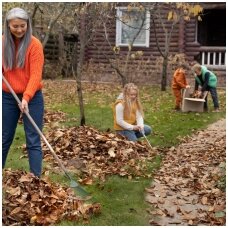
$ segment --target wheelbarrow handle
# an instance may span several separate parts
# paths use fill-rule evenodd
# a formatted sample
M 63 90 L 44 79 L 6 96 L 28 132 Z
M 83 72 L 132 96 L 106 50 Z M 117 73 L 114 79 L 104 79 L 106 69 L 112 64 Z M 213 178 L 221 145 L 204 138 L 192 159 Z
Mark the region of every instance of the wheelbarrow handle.
M 69 179 L 71 179 L 71 178 L 67 172 L 66 168 L 64 166 L 61 161 L 58 157 L 54 151 L 52 147 L 49 143 L 46 138 L 41 131 L 31 116 L 27 110 L 24 112 L 31 123 L 40 136 L 44 141 L 50 150 L 52 154 L 58 163 L 61 168 Z M 3 74 L 2 77 L 2 78 L 4 82 L 19 105 L 21 106 L 22 103 L 21 102 L 17 95 L 12 88 L 4 76 Z

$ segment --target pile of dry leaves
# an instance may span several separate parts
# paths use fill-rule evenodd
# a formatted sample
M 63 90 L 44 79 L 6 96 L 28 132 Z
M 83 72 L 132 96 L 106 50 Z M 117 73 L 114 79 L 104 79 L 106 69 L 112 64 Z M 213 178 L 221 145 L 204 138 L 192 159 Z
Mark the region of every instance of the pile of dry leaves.
M 8 226 L 11 225 L 21 225 L 25 226 L 30 225 L 53 225 L 64 219 L 77 221 L 82 219 L 86 221 L 92 213 L 93 214 L 100 213 L 100 204 L 87 204 L 75 196 L 73 190 L 55 184 L 46 179 L 40 179 L 23 171 L 17 171 L 5 170 L 3 174 L 3 207 L 2 216 L 3 224 Z
M 148 146 L 148 145 L 141 142 L 131 142 L 122 137 L 112 133 L 101 133 L 93 128 L 86 126 L 81 127 L 74 127 L 66 129 L 58 129 L 46 135 L 47 139 L 60 159 L 64 162 L 68 169 L 76 170 L 81 177 L 86 178 L 95 178 L 104 179 L 107 174 L 117 174 L 123 176 L 127 176 L 130 178 L 134 176 L 143 176 L 149 177 L 152 175 L 148 168 L 153 161 L 155 154 L 157 153 L 156 148 L 152 151 Z M 45 161 L 54 160 L 47 146 L 43 144 L 43 151 L 45 155 Z

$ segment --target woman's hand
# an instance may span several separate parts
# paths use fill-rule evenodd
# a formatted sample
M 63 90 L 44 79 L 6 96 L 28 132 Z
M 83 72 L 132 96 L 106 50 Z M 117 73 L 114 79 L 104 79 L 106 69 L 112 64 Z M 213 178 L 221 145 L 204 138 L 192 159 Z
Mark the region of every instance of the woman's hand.
M 27 111 L 28 113 L 29 111 L 28 106 L 28 102 L 24 99 L 22 99 L 21 106 L 19 104 L 19 107 L 21 111 L 22 113 L 23 111 L 23 113 Z

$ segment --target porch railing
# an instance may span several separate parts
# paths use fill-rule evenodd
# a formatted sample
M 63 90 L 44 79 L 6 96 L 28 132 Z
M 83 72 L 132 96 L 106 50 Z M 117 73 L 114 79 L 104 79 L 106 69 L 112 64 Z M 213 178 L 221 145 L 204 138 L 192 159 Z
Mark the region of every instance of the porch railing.
M 224 69 L 225 67 L 226 69 L 226 48 L 224 47 L 218 47 L 202 46 L 204 47 L 200 47 L 200 50 L 201 64 L 207 66 L 207 67 Z

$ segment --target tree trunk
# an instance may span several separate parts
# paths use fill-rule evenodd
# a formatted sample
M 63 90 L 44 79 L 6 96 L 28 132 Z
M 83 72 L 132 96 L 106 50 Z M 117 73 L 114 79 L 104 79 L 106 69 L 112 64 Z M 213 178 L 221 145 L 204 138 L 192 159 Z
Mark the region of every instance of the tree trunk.
M 82 92 L 81 77 L 83 62 L 84 61 L 85 47 L 82 42 L 80 45 L 80 48 L 79 61 L 77 65 L 77 72 L 76 76 L 77 88 L 77 92 L 79 101 L 80 115 L 80 126 L 86 125 L 85 124 L 85 116 L 84 109 L 83 96 Z
M 38 37 L 38 36 L 35 26 L 36 23 L 35 18 L 37 12 L 38 6 L 35 2 L 34 4 L 34 7 L 31 18 L 32 22 L 30 23 L 32 23 L 33 33 L 34 36 Z
M 80 126 L 86 125 L 85 124 L 85 119 L 84 108 L 83 97 L 82 90 L 81 77 L 82 67 L 81 62 L 84 57 L 82 56 L 84 56 L 83 51 L 84 53 L 84 48 L 83 50 L 81 46 L 80 53 L 80 58 L 78 63 L 77 48 L 77 43 L 75 43 L 74 50 L 74 54 L 72 58 L 72 66 L 73 74 L 76 80 L 76 88 L 79 102 L 80 114 Z M 75 74 L 76 71 L 76 76 Z
M 65 74 L 67 73 L 66 66 L 66 62 L 64 50 L 64 36 L 62 28 L 60 31 L 59 29 L 58 38 L 58 45 L 59 49 L 58 54 L 58 59 L 61 69 L 61 71 L 62 79 L 65 75 L 66 77 L 69 76 Z M 73 66 L 76 73 L 76 67 Z
M 73 73 L 76 79 L 76 90 L 78 91 L 76 91 L 78 95 L 79 104 L 80 112 L 80 126 L 84 126 L 85 124 L 85 116 L 84 111 L 83 96 L 82 92 L 81 75 L 81 67 L 80 63 L 76 64 L 74 64 L 73 69 Z M 77 56 L 74 61 L 77 61 Z M 75 69 L 76 71 L 76 76 L 75 73 Z
M 85 20 L 86 20 L 85 12 L 84 11 L 81 15 L 80 22 L 81 32 L 79 35 L 80 44 L 79 59 L 77 66 L 77 72 L 76 76 L 77 86 L 77 90 L 79 102 L 80 114 L 80 126 L 86 125 L 85 124 L 85 118 L 84 107 L 82 90 L 81 79 L 82 69 L 84 61 L 85 54 L 86 38 L 86 32 L 85 34 L 86 26 Z
M 77 92 L 79 101 L 80 115 L 80 126 L 86 125 L 85 124 L 85 116 L 84 111 L 83 96 L 82 92 L 81 77 L 81 69 L 80 71 L 81 66 L 78 66 L 76 79 L 77 83 Z
M 162 74 L 161 87 L 161 91 L 166 91 L 167 81 L 167 70 L 168 60 L 168 56 L 165 56 L 163 59 L 162 70 Z
M 43 49 L 45 49 L 45 47 L 47 43 L 52 29 L 50 29 L 50 27 L 53 28 L 51 26 L 52 22 L 48 24 L 50 25 L 48 26 L 49 28 L 47 32 L 46 31 L 45 36 L 42 42 Z
M 120 74 L 118 70 L 117 72 L 119 75 L 121 79 L 122 87 L 124 87 L 128 82 L 128 81 L 126 77 L 127 76 L 122 76 L 123 74 L 122 73 Z

